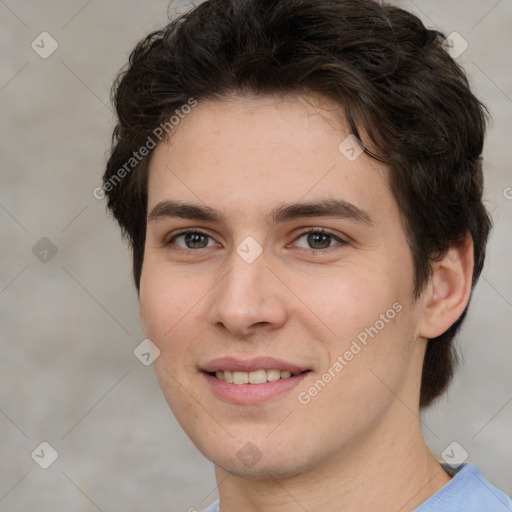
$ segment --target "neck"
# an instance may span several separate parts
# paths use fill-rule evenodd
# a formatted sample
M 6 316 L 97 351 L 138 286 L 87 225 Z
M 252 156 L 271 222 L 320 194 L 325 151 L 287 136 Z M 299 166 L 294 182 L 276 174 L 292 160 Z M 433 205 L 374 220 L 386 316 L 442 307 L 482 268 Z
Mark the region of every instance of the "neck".
M 411 512 L 450 481 L 450 477 L 440 465 L 425 443 L 421 432 L 420 419 L 398 402 L 395 407 L 402 408 L 397 414 L 390 414 L 394 425 L 386 424 L 385 420 L 365 439 L 361 439 L 338 453 L 334 453 L 321 467 L 316 467 L 284 479 L 274 479 L 269 471 L 269 479 L 249 479 L 230 474 L 216 466 L 216 476 L 219 489 L 221 512 L 235 512 L 242 510 L 249 512 L 294 512 L 301 509 L 311 512 L 328 512 L 332 511 L 357 512 L 364 510 L 396 510 L 402 512 Z

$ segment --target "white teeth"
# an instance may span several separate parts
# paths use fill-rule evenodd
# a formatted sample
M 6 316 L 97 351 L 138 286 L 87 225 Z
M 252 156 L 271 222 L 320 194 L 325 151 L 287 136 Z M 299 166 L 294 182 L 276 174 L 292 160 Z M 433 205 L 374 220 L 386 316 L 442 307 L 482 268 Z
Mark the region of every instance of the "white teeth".
M 229 383 L 240 384 L 261 384 L 266 382 L 270 382 L 291 377 L 292 373 L 288 371 L 283 371 L 276 369 L 271 369 L 267 370 L 261 369 L 252 372 L 226 371 L 216 371 L 215 376 L 219 379 Z
M 276 369 L 266 370 L 266 374 L 267 381 L 272 381 L 279 380 L 281 376 L 280 373 L 282 373 L 278 370 Z
M 246 372 L 239 372 L 235 371 L 234 373 L 233 371 L 233 383 L 236 384 L 245 384 L 249 383 L 249 374 Z
M 256 370 L 258 371 L 253 371 L 248 373 L 248 379 L 249 383 L 254 384 L 260 384 L 266 382 L 267 380 L 266 370 Z

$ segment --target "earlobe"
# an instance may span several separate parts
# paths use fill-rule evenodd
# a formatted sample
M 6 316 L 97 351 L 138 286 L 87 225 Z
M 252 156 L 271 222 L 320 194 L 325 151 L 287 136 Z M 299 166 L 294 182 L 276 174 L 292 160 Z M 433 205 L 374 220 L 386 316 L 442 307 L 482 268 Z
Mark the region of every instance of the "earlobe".
M 461 315 L 469 302 L 472 286 L 472 279 L 474 263 L 473 243 L 471 235 L 468 233 L 463 241 L 452 245 L 442 260 L 436 263 L 430 282 L 424 293 L 423 302 L 423 313 L 418 332 L 419 336 L 428 339 L 436 338 L 445 332 Z

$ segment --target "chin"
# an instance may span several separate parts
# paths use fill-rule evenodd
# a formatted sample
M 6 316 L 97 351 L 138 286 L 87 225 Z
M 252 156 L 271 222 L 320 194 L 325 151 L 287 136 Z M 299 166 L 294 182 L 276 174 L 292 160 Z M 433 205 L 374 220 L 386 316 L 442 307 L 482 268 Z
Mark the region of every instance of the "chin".
M 263 480 L 274 479 L 283 479 L 290 478 L 307 471 L 315 466 L 315 454 L 306 452 L 297 447 L 292 447 L 278 438 L 273 443 L 268 439 L 258 439 L 254 436 L 254 441 L 241 442 L 239 437 L 226 439 L 224 441 L 209 439 L 194 443 L 204 456 L 219 468 L 233 475 L 243 478 Z
M 281 479 L 291 478 L 305 471 L 305 468 L 297 465 L 297 463 L 291 461 L 275 460 L 275 458 L 269 459 L 264 457 L 252 467 L 248 467 L 239 461 L 219 455 L 218 457 L 213 456 L 209 459 L 217 466 L 221 468 L 225 471 L 233 475 L 241 478 L 258 480 Z

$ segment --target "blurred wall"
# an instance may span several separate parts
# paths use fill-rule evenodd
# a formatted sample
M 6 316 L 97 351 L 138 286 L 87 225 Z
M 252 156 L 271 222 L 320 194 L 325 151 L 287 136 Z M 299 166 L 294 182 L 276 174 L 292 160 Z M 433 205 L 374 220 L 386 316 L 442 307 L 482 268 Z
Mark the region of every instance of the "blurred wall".
M 142 365 L 132 352 L 145 337 L 138 323 L 134 288 L 131 282 L 129 255 L 112 220 L 105 214 L 105 202 L 92 196 L 102 174 L 114 120 L 108 96 L 112 81 L 138 39 L 167 22 L 167 1 L 80 0 L 35 2 L 0 0 L 0 140 L 1 170 L 0 205 L 0 349 L 0 511 L 173 511 L 200 510 L 217 497 L 213 468 L 197 451 L 178 426 L 161 395 L 152 368 Z M 512 272 L 510 260 L 512 225 L 512 176 L 510 165 L 512 114 L 512 78 L 510 52 L 512 45 L 512 0 L 420 0 L 395 2 L 419 14 L 428 26 L 460 34 L 454 50 L 467 48 L 459 58 L 466 68 L 475 91 L 489 108 L 495 121 L 490 130 L 485 153 L 487 203 L 495 223 L 485 270 L 475 292 L 469 316 L 457 343 L 464 354 L 463 364 L 448 395 L 424 416 L 425 435 L 437 455 L 455 440 L 493 483 L 512 494 L 512 379 L 510 375 L 512 312 Z M 37 465 L 51 462 L 54 452 L 42 442 L 48 442 L 59 456 L 46 471 Z

